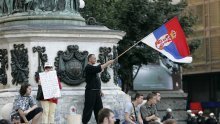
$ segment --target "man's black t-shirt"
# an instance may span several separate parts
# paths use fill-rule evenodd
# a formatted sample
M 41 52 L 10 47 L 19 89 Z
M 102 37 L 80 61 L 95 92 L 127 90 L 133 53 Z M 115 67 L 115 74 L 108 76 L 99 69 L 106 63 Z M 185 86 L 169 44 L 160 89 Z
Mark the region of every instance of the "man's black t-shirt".
M 102 71 L 101 66 L 102 65 L 95 66 L 88 64 L 87 65 L 85 68 L 85 73 L 86 85 L 86 89 L 89 90 L 94 90 L 101 89 L 101 83 L 100 79 L 98 75 L 98 73 Z

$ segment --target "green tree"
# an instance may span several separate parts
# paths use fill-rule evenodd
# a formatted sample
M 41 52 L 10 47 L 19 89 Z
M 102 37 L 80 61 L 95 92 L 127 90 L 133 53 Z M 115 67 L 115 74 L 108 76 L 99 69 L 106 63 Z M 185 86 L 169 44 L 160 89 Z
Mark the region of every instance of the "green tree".
M 97 24 L 101 24 L 106 26 L 111 29 L 122 30 L 126 32 L 126 36 L 118 43 L 118 50 L 119 54 L 123 52 L 137 42 L 146 36 L 167 21 L 177 15 L 183 28 L 188 36 L 192 31 L 192 27 L 195 22 L 196 18 L 192 14 L 187 12 L 183 12 L 184 8 L 188 5 L 183 1 L 175 5 L 171 3 L 171 0 L 86 0 L 86 5 L 82 12 L 83 17 L 87 19 L 93 17 L 97 20 Z M 133 65 L 138 65 L 140 68 L 142 64 L 146 64 L 156 62 L 158 59 L 159 53 L 142 43 L 139 43 L 138 45 L 119 58 L 119 62 L 120 66 L 119 73 L 121 77 L 122 81 L 122 90 L 126 92 L 131 89 L 132 89 L 133 85 Z M 195 43 L 191 45 L 193 49 L 192 50 L 196 49 L 199 45 Z

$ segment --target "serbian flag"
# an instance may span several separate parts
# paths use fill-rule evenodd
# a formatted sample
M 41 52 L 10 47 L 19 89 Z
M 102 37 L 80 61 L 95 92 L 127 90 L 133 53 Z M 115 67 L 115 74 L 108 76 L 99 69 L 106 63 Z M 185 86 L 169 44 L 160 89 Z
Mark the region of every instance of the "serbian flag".
M 192 58 L 190 55 L 189 47 L 188 47 L 184 33 L 178 21 L 177 17 L 174 17 L 174 18 L 170 20 L 166 23 L 164 24 L 153 32 L 141 40 L 144 43 L 148 45 L 156 50 L 160 52 L 171 60 L 175 62 L 182 63 L 190 63 L 192 62 Z

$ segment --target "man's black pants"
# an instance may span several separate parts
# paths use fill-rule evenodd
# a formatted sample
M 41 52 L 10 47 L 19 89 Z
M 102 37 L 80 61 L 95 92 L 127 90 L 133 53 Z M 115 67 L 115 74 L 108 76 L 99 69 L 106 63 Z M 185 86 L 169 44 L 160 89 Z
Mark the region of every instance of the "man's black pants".
M 100 90 L 86 90 L 85 93 L 85 100 L 83 114 L 82 120 L 83 124 L 87 124 L 91 117 L 92 113 L 93 109 L 94 111 L 94 113 L 97 124 L 98 122 L 98 113 L 103 107 L 102 101 L 101 98 Z

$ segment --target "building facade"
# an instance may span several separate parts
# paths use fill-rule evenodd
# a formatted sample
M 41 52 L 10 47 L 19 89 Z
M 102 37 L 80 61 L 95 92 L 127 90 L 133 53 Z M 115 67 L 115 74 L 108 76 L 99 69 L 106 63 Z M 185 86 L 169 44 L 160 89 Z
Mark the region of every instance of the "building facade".
M 217 114 L 219 113 L 219 109 L 220 93 L 220 0 L 187 0 L 188 4 L 188 8 L 191 12 L 197 16 L 197 21 L 194 27 L 194 32 L 188 39 L 189 43 L 194 39 L 198 39 L 201 41 L 199 47 L 193 55 L 193 63 L 187 68 L 183 68 L 183 89 L 188 95 L 188 104 L 190 108 L 190 103 L 201 103 L 202 109 L 208 112 L 214 112 Z

